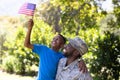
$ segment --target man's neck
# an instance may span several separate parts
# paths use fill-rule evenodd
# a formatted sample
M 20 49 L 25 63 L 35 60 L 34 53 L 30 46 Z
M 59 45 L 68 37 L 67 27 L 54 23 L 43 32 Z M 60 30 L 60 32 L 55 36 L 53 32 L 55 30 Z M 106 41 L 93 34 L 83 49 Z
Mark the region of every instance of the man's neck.
M 67 58 L 66 66 L 67 66 L 72 63 L 72 62 L 76 60 L 76 58 L 70 57 L 72 58 Z

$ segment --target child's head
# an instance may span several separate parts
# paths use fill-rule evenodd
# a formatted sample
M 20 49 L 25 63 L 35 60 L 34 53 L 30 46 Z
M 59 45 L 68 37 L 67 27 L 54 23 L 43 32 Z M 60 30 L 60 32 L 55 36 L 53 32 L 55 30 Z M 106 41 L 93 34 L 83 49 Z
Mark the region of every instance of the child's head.
M 63 47 L 66 42 L 66 38 L 62 35 L 61 34 L 57 34 L 53 39 L 51 45 L 51 46 L 55 48 L 59 48 L 59 49 Z

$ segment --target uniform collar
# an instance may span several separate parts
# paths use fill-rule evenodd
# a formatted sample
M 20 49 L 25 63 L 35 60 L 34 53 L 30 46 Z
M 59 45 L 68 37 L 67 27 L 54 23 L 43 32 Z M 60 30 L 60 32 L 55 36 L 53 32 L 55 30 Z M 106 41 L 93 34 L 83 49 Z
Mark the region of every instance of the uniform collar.
M 63 70 L 72 69 L 73 69 L 76 64 L 78 63 L 78 59 L 77 59 L 71 63 L 69 65 L 65 66 L 67 61 L 67 57 L 65 60 L 65 63 L 63 64 L 64 66 L 63 65 Z

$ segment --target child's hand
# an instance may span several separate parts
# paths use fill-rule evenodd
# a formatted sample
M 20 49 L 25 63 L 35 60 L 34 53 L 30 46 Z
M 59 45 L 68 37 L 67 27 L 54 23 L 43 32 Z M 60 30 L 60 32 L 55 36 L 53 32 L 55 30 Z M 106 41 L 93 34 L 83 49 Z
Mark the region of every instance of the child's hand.
M 87 73 L 88 71 L 86 65 L 83 60 L 80 60 L 78 65 L 81 72 L 82 71 L 83 73 Z

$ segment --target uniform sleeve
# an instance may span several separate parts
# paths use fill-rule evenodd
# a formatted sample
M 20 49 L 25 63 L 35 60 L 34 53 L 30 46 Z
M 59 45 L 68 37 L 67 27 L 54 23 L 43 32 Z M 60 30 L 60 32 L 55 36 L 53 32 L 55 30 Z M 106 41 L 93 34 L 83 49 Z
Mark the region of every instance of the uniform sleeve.
M 88 73 L 84 74 L 83 76 L 79 77 L 79 80 L 82 80 L 80 79 L 85 80 L 93 80 L 90 74 Z
M 60 63 L 61 59 L 60 58 L 58 65 L 56 76 L 56 80 L 58 80 L 59 72 L 60 74 L 60 70 L 61 66 L 60 68 L 61 64 L 61 61 Z
M 87 80 L 93 80 L 91 76 L 89 75 L 91 74 L 89 74 L 86 79 Z
M 33 52 L 39 55 L 43 54 L 44 50 L 45 50 L 46 46 L 37 44 L 33 44 L 33 47 L 32 52 Z
M 65 58 L 61 58 L 59 61 L 57 70 L 56 79 L 57 80 L 61 80 L 59 79 L 63 77 L 60 76 L 61 70 L 62 70 Z

